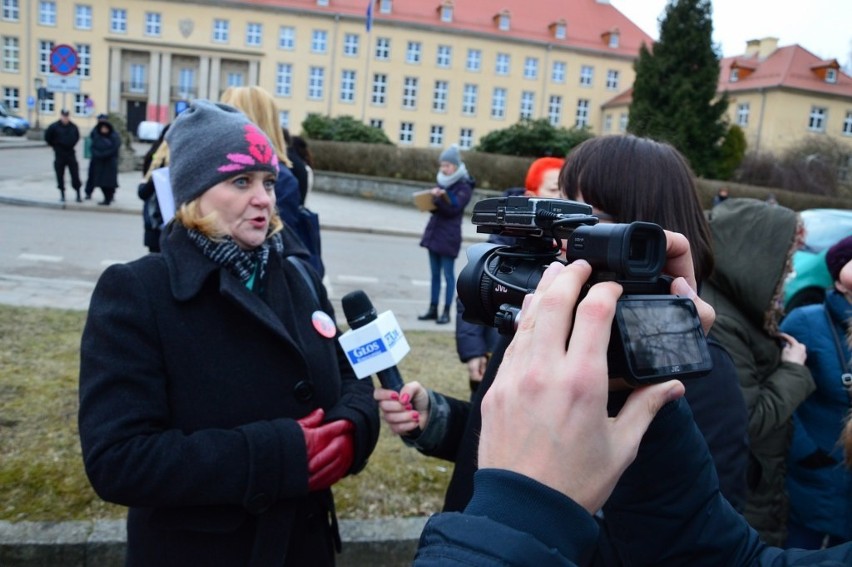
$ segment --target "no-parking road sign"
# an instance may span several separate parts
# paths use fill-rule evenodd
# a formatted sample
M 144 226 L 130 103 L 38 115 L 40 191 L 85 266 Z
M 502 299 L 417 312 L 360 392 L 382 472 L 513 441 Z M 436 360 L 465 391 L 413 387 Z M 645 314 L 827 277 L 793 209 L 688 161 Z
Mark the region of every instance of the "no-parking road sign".
M 50 53 L 50 67 L 51 71 L 60 75 L 69 75 L 77 71 L 79 60 L 78 52 L 72 46 L 65 44 L 60 44 L 53 47 Z

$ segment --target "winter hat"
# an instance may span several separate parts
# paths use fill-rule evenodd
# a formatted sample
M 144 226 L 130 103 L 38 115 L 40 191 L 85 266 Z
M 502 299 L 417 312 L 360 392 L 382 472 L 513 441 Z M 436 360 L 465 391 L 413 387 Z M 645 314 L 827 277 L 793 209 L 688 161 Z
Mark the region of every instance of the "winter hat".
M 830 247 L 825 258 L 826 264 L 833 281 L 838 281 L 840 272 L 845 265 L 852 259 L 852 236 L 848 236 Z
M 561 170 L 565 160 L 560 158 L 548 157 L 544 157 L 536 160 L 531 164 L 528 170 L 525 181 L 525 186 L 526 190 L 537 194 L 545 172 L 552 169 Z
M 452 146 L 445 150 L 440 154 L 439 161 L 442 162 L 448 162 L 458 167 L 461 163 L 461 157 L 459 149 L 457 145 L 453 144 Z
M 205 100 L 196 100 L 175 119 L 165 138 L 170 151 L 169 175 L 176 207 L 196 198 L 213 186 L 239 173 L 255 171 L 266 171 L 278 175 L 278 160 L 272 145 L 266 135 L 242 113 L 234 107 Z

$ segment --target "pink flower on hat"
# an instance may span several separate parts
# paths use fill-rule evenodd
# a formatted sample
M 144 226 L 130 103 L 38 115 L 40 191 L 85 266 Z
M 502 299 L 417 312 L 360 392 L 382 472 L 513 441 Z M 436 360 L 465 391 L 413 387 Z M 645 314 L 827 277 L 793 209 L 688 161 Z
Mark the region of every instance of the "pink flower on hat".
M 245 138 L 248 143 L 248 154 L 238 153 L 228 153 L 227 156 L 231 163 L 219 167 L 217 171 L 224 172 L 241 171 L 258 163 L 263 164 L 268 164 L 277 169 L 278 165 L 277 155 L 272 149 L 265 135 L 254 124 L 247 124 L 244 126 L 245 134 Z

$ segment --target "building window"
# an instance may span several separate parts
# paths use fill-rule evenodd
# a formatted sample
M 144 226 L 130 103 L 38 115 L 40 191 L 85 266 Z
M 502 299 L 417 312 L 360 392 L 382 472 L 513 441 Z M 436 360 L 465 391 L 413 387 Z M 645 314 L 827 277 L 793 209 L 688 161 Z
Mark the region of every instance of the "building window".
M 278 63 L 276 71 L 276 83 L 275 92 L 276 96 L 285 97 L 290 97 L 292 94 L 292 65 L 288 63 Z
M 379 5 L 379 9 L 380 13 L 385 14 L 390 14 L 392 11 L 392 0 L 380 0 Z
M 182 99 L 189 99 L 196 96 L 196 90 L 195 69 L 185 67 L 179 69 L 178 84 L 179 97 Z
M 311 66 L 309 70 L 308 98 L 312 100 L 320 100 L 324 98 L 324 67 Z
M 288 26 L 281 26 L 279 29 L 279 37 L 278 46 L 280 49 L 291 50 L 295 49 L 295 28 Z
M 150 36 L 161 36 L 161 14 L 156 12 L 147 12 L 145 19 L 145 35 Z
M 246 45 L 249 46 L 257 47 L 261 46 L 262 42 L 262 23 L 247 23 L 246 30 Z
M 593 66 L 583 65 L 581 68 L 579 84 L 582 86 L 591 86 L 593 81 Z
M 523 91 L 521 97 L 520 115 L 520 119 L 532 119 L 533 117 L 535 94 L 531 91 Z
M 348 103 L 354 102 L 356 82 L 356 72 L 353 70 L 341 70 L 340 97 L 340 101 Z
M 507 53 L 497 53 L 496 57 L 495 66 L 495 73 L 498 75 L 502 75 L 504 76 L 509 74 L 510 66 L 510 55 Z
M 619 87 L 619 70 L 607 70 L 606 88 L 607 90 L 616 91 Z
M 390 39 L 385 37 L 379 37 L 376 41 L 376 45 L 375 56 L 376 60 L 382 60 L 386 61 L 390 59 Z
M 56 2 L 51 0 L 52 1 L 39 1 L 39 25 L 55 26 L 57 17 L 56 10 Z
M 629 115 L 626 111 L 620 114 L 619 121 L 619 132 L 624 134 L 627 130 L 629 121 Z
M 613 48 L 618 48 L 620 43 L 620 34 L 616 32 L 612 32 L 609 36 L 608 47 Z
M 554 61 L 552 67 L 551 78 L 552 82 L 557 83 L 564 83 L 566 78 L 567 70 L 567 66 L 565 62 L 559 61 Z
M 451 46 L 445 45 L 439 45 L 437 49 L 436 66 L 443 68 L 449 68 L 451 65 L 451 58 L 452 50 Z
M 7 36 L 3 36 L 3 70 L 9 72 L 18 72 L 20 67 L 20 53 L 19 40 L 17 37 Z
M 75 46 L 78 56 L 78 64 L 76 72 L 76 75 L 80 77 L 91 77 L 91 46 L 88 44 L 78 44 Z
M 54 42 L 50 41 L 39 41 L 39 51 L 38 55 L 39 59 L 39 73 L 46 74 L 50 72 L 50 54 L 54 46 Z
M 445 112 L 447 108 L 447 101 L 449 88 L 447 81 L 437 80 L 434 85 L 432 110 L 438 112 Z
M 552 95 L 549 97 L 548 112 L 548 117 L 549 121 L 552 126 L 558 126 L 561 121 L 562 107 L 562 97 L 558 95 Z
M 53 113 L 55 110 L 55 104 L 54 93 L 51 91 L 47 91 L 44 98 L 40 102 L 39 108 L 41 113 Z
M 244 75 L 239 72 L 229 72 L 227 74 L 226 81 L 227 87 L 240 87 L 244 85 Z
M 430 129 L 430 137 L 429 142 L 431 146 L 436 147 L 440 147 L 443 145 L 444 131 L 444 127 L 439 125 L 432 125 Z
M 329 4 L 329 0 L 317 0 L 317 5 L 320 6 L 328 6 Z
M 405 77 L 404 79 L 402 107 L 406 109 L 416 109 L 417 94 L 418 86 L 418 79 L 415 77 Z
M 449 23 L 453 22 L 453 9 L 452 5 L 445 5 L 441 6 L 440 13 L 440 18 L 442 22 Z
M 128 91 L 135 93 L 142 93 L 146 92 L 146 67 L 144 64 L 132 63 L 129 68 L 130 73 L 129 75 L 130 79 L 128 87 Z
M 399 142 L 405 144 L 410 144 L 413 142 L 414 134 L 414 124 L 411 122 L 402 122 L 400 125 L 399 138 Z
M 127 33 L 127 13 L 126 9 L 111 9 L 110 16 L 110 31 L 114 33 Z
M 842 132 L 845 135 L 852 135 L 852 112 L 847 112 L 843 123 Z
M 476 72 L 480 71 L 481 67 L 481 50 L 477 49 L 468 49 L 467 55 L 466 66 L 466 70 Z
M 344 37 L 343 48 L 343 54 L 346 56 L 351 56 L 353 57 L 358 55 L 359 47 L 359 42 L 360 36 L 356 34 L 347 33 Z
M 471 84 L 465 84 L 463 91 L 462 110 L 462 114 L 470 116 L 474 114 L 475 116 L 478 96 L 478 89 L 477 85 Z
M 369 123 L 370 127 L 375 128 L 380 130 L 383 129 L 383 120 L 381 119 L 377 119 L 373 118 L 375 119 L 370 119 Z
M 92 7 L 89 5 L 81 5 L 79 4 L 75 6 L 75 28 L 83 30 L 92 30 Z
M 603 129 L 605 133 L 608 133 L 612 131 L 612 124 L 613 118 L 611 114 L 607 113 L 604 118 L 604 127 Z
M 385 74 L 376 73 L 373 77 L 372 88 L 371 101 L 373 105 L 386 105 L 387 81 L 387 75 Z
M 491 117 L 495 119 L 501 119 L 505 118 L 506 105 L 507 89 L 500 87 L 495 87 L 492 94 Z
M 739 126 L 748 127 L 750 108 L 750 104 L 748 103 L 737 104 L 736 115 L 736 122 Z
M 554 35 L 555 39 L 565 39 L 567 35 L 567 27 L 565 23 L 560 22 L 555 25 L 554 30 Z
M 583 128 L 589 126 L 589 115 L 590 101 L 587 99 L 579 99 L 578 101 L 575 122 L 575 128 Z
M 222 19 L 214 19 L 213 26 L 213 41 L 219 43 L 225 43 L 229 41 L 229 21 Z
M 20 90 L 16 87 L 4 87 L 4 101 L 7 106 L 11 109 L 15 110 L 19 110 L 20 106 Z
M 827 113 L 827 109 L 822 107 L 812 107 L 809 117 L 808 130 L 815 132 L 824 132 L 825 128 Z
M 510 31 L 510 25 L 511 19 L 509 15 L 504 13 L 499 15 L 498 20 L 498 26 L 499 30 L 504 31 Z
M 460 131 L 459 145 L 460 149 L 470 149 L 474 146 L 473 129 L 471 128 L 461 128 Z
M 837 70 L 832 68 L 826 70 L 825 82 L 829 83 L 833 83 L 832 84 L 837 82 Z
M 732 68 L 729 75 L 729 82 L 737 82 L 739 78 L 739 69 L 737 68 Z
M 279 125 L 284 128 L 289 128 L 290 122 L 290 114 L 288 110 L 280 110 L 278 114 L 279 121 Z
M 327 32 L 323 30 L 314 30 L 312 34 L 311 51 L 315 53 L 326 53 L 327 47 Z
M 2 7 L 2 16 L 3 20 L 10 21 L 19 21 L 19 17 L 20 12 L 19 5 L 19 0 L 3 0 Z
M 538 59 L 533 57 L 526 57 L 524 65 L 524 78 L 531 79 L 536 79 L 538 74 Z
M 421 56 L 421 42 L 409 41 L 407 45 L 406 56 L 406 62 L 413 64 L 419 64 Z

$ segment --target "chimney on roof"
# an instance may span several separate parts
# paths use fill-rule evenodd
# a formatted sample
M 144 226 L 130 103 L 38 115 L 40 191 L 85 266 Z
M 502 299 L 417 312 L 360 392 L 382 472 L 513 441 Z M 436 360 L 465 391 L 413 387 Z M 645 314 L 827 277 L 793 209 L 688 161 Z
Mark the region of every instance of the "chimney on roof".
M 745 57 L 756 57 L 759 59 L 764 59 L 770 56 L 777 49 L 779 38 L 771 37 L 765 37 L 761 39 L 754 39 L 746 41 L 746 48 Z

